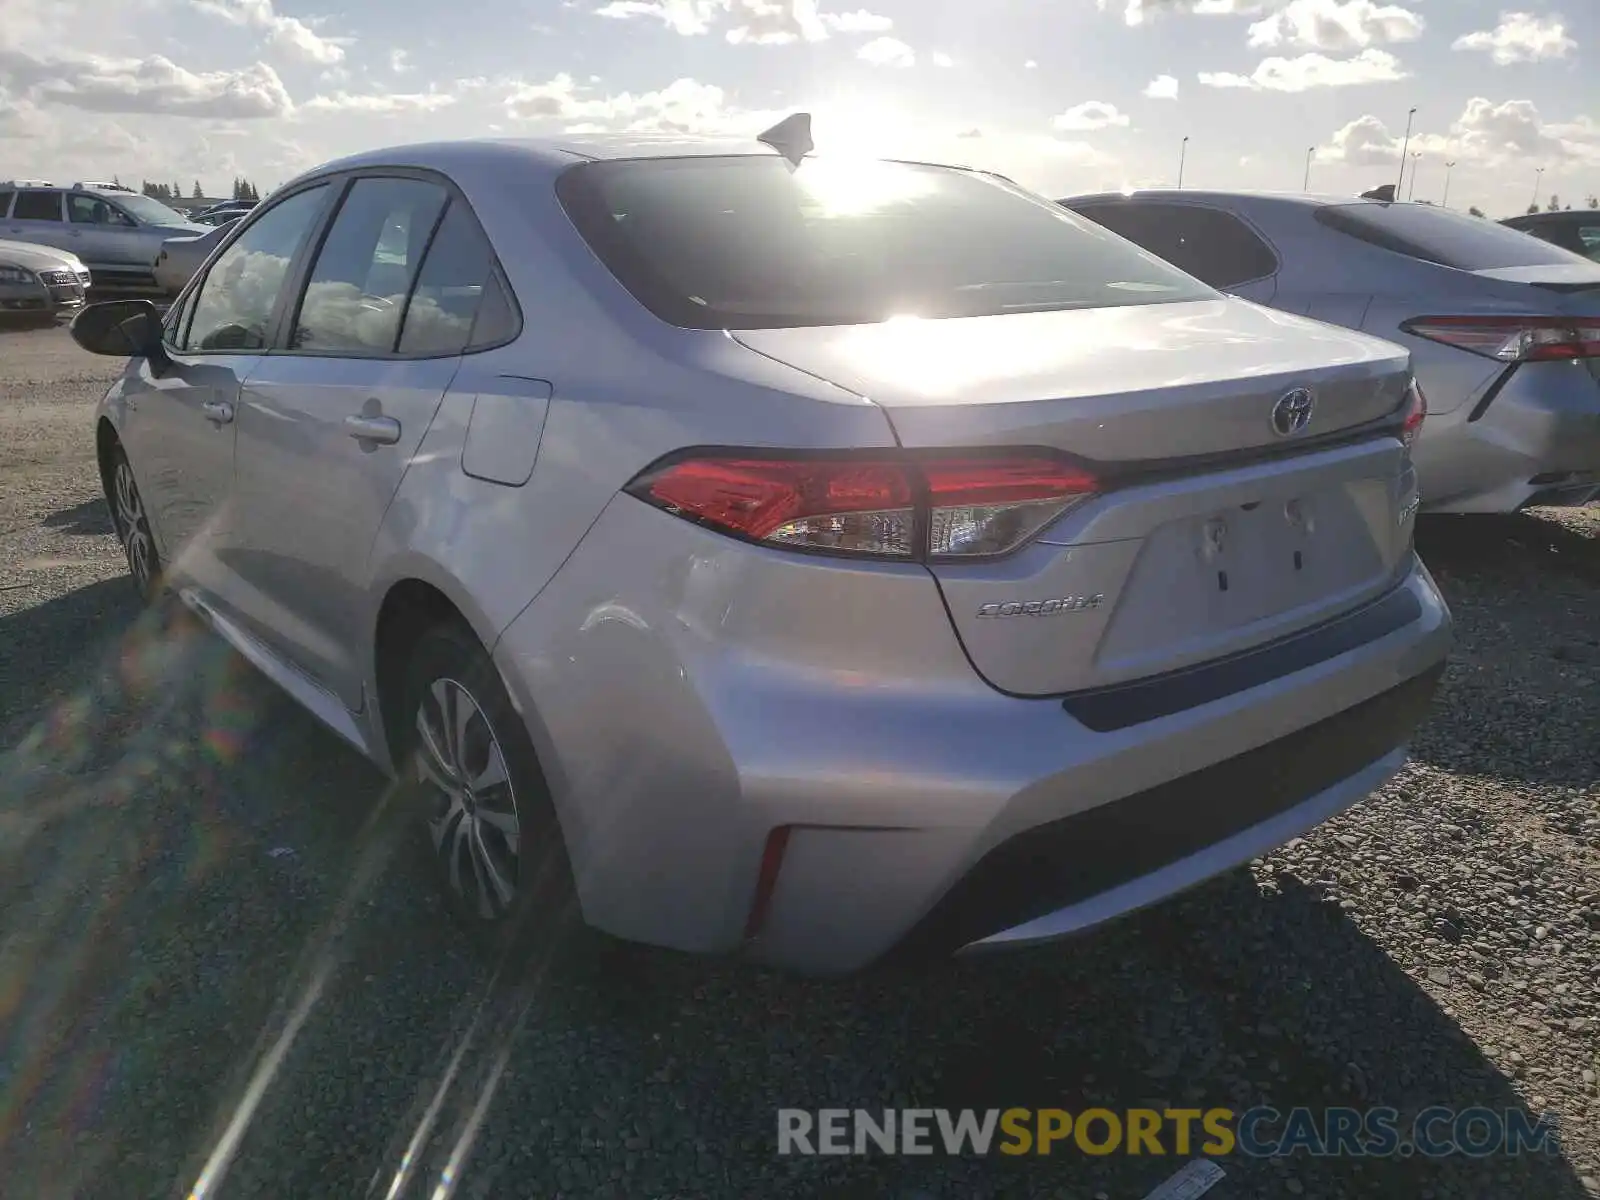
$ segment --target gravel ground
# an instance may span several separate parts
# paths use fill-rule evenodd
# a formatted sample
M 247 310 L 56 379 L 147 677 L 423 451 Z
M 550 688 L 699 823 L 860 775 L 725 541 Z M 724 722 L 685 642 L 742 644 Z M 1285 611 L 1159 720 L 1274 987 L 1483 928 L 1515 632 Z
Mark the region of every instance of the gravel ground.
M 98 494 L 89 430 L 92 403 L 115 367 L 81 354 L 60 330 L 0 334 L 0 1177 L 6 1197 L 340 1197 L 429 1195 L 444 1171 L 461 1197 L 1144 1197 L 1180 1165 L 1178 1158 L 780 1158 L 774 1153 L 776 1107 L 1351 1104 L 1549 1109 L 1563 1118 L 1562 1156 L 1224 1161 L 1227 1176 L 1207 1197 L 1566 1198 L 1600 1191 L 1600 737 L 1600 509 L 1426 527 L 1422 546 L 1459 620 L 1460 647 L 1411 766 L 1379 796 L 1304 840 L 1191 896 L 1068 945 L 982 964 L 922 967 L 821 984 L 579 938 L 498 970 L 467 953 L 384 816 L 382 781 L 212 639 L 138 617 Z

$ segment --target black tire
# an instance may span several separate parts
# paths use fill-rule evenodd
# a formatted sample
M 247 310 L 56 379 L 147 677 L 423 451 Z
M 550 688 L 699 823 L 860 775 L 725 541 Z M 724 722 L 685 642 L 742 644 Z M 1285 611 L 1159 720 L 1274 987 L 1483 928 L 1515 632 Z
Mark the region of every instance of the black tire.
M 486 652 L 467 628 L 447 623 L 422 634 L 410 656 L 396 722 L 397 766 L 433 876 L 450 911 L 484 949 L 504 950 L 536 931 L 554 931 L 572 924 L 576 913 L 572 875 L 559 826 L 532 742 Z M 457 730 L 464 731 L 459 750 L 451 743 Z M 497 752 L 504 771 L 494 767 Z
M 160 596 L 163 567 L 145 506 L 130 463 L 119 444 L 113 449 L 104 488 L 113 526 L 123 548 L 132 580 L 143 602 L 152 606 Z

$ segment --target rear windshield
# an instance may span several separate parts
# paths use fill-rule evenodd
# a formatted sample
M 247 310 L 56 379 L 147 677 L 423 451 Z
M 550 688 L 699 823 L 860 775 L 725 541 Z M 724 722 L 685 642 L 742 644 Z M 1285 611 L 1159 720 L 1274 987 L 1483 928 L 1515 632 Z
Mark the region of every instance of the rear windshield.
M 914 164 L 806 159 L 795 169 L 777 155 L 626 160 L 588 163 L 571 169 L 557 182 L 560 199 L 580 232 L 617 279 L 659 318 L 683 327 L 733 329 L 873 323 L 897 316 L 950 317 L 1215 299 L 1213 290 L 1093 223 L 983 173 Z
M 1316 219 L 1337 231 L 1413 258 L 1465 271 L 1567 264 L 1583 260 L 1558 247 L 1492 221 L 1422 204 L 1359 203 L 1318 208 Z

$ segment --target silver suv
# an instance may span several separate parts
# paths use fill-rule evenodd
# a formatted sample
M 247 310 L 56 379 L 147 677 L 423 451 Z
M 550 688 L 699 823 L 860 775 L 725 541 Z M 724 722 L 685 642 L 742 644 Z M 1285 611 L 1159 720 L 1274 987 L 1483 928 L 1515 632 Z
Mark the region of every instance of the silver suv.
M 71 253 L 87 266 L 96 285 L 154 286 L 152 268 L 163 241 L 172 236 L 202 234 L 207 230 L 157 200 L 115 186 L 80 184 L 64 187 L 34 181 L 0 183 L 0 238 L 48 246 Z
M 1407 736 L 1428 707 L 1451 637 L 1447 609 L 1413 550 L 1413 442 L 1424 412 L 1405 351 L 1368 336 L 1230 299 L 1097 226 L 994 177 L 951 167 L 777 155 L 761 144 L 461 142 L 369 153 L 312 171 L 251 211 L 162 318 L 143 299 L 90 307 L 73 324 L 85 349 L 132 358 L 97 410 L 96 446 L 113 517 L 142 592 L 170 591 L 331 729 L 398 778 L 460 917 L 487 934 L 563 908 L 569 887 L 589 924 L 629 939 L 828 972 L 861 966 L 895 947 L 992 949 L 1054 939 L 1154 901 L 1284 842 L 1362 798 L 1400 768 Z

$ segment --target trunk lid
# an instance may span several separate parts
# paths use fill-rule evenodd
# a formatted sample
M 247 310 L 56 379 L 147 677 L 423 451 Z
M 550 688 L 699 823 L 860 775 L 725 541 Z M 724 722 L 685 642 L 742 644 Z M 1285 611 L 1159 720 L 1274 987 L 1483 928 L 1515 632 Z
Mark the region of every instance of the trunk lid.
M 872 399 L 882 407 L 907 448 L 1050 447 L 1090 460 L 1108 481 L 1100 494 L 1067 512 L 1020 552 L 992 562 L 932 565 L 958 634 L 977 670 L 997 688 L 1020 695 L 1051 695 L 1103 686 L 1188 667 L 1298 632 L 1359 606 L 1390 588 L 1408 562 L 1415 475 L 1397 437 L 1384 435 L 1285 454 L 1297 441 L 1351 429 L 1393 414 L 1406 400 L 1408 352 L 1369 336 L 1227 298 L 1216 301 L 832 328 L 741 331 L 731 335 L 751 349 Z M 1304 387 L 1314 394 L 1310 426 L 1288 437 L 1274 431 L 1272 410 L 1287 393 Z
M 1364 334 L 1229 298 L 1211 301 L 854 326 L 739 331 L 731 335 L 752 349 L 869 398 L 884 408 L 905 447 L 1008 445 L 1050 446 L 1099 462 L 1129 464 L 1245 452 L 1283 443 L 1270 424 L 1271 407 L 1289 390 L 1315 384 L 1318 399 L 1308 435 L 1332 433 L 1382 417 L 1401 403 L 1408 352 Z

